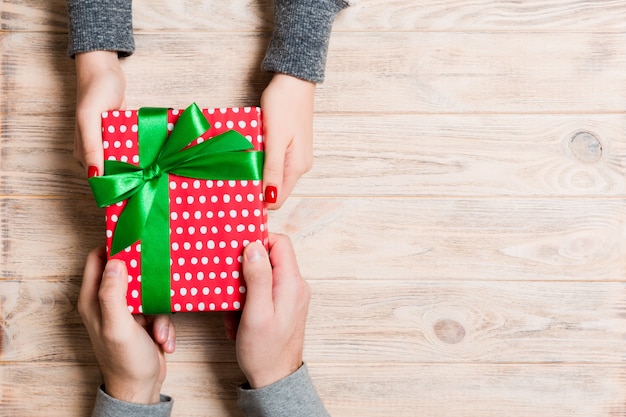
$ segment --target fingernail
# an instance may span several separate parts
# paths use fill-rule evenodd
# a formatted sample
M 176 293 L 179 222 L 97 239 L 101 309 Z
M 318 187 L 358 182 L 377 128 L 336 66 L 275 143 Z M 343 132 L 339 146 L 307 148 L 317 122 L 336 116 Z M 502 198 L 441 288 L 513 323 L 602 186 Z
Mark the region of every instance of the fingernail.
M 246 248 L 245 253 L 245 257 L 247 261 L 252 262 L 256 262 L 266 257 L 267 253 L 263 245 L 256 241 L 250 243 Z
M 110 276 L 112 277 L 121 274 L 122 268 L 123 263 L 120 261 L 110 261 L 106 264 L 104 272 L 104 276 Z
M 171 339 L 166 342 L 166 348 L 167 352 L 171 353 L 172 352 L 175 350 L 175 339 Z
M 167 326 L 163 326 L 160 331 L 160 339 L 164 341 L 165 341 L 168 339 L 169 333 L 169 327 Z
M 276 203 L 277 199 L 277 187 L 272 185 L 271 185 L 266 186 L 266 187 L 264 196 L 267 203 Z
M 98 176 L 99 172 L 98 168 L 99 167 L 91 165 L 93 166 L 89 166 L 88 171 L 88 178 L 92 178 L 93 177 Z

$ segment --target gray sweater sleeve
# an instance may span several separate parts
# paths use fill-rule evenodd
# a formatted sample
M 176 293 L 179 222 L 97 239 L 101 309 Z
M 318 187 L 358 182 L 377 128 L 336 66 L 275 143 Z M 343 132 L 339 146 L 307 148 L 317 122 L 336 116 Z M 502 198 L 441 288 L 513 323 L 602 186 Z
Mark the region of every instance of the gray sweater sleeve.
M 321 400 L 308 374 L 308 368 L 304 365 L 295 372 L 270 386 L 259 389 L 252 389 L 244 387 L 238 388 L 238 404 L 246 417 L 330 417 Z M 97 394 L 96 401 L 92 417 L 126 417 L 130 416 L 153 417 L 170 417 L 174 401 L 169 397 L 161 395 L 161 403 L 152 405 L 141 405 L 128 403 L 112 398 L 100 387 Z
M 120 56 L 129 56 L 134 50 L 134 43 L 132 21 L 132 0 L 67 0 L 68 25 L 69 38 L 68 53 L 72 58 L 77 53 L 101 50 L 117 51 Z
M 169 397 L 161 395 L 160 404 L 146 405 L 133 404 L 121 401 L 111 397 L 105 393 L 102 386 L 98 389 L 94 410 L 91 417 L 127 417 L 131 416 L 152 417 L 170 417 L 173 405 L 173 400 Z
M 274 9 L 274 29 L 262 67 L 265 71 L 284 73 L 306 80 L 318 83 L 323 82 L 329 39 L 335 15 L 349 4 L 343 0 L 275 0 Z
M 248 389 L 244 386 L 238 389 L 238 404 L 246 417 L 331 417 L 324 406 L 308 374 L 307 366 L 303 365 L 296 372 L 273 384 L 260 389 Z
M 265 71 L 284 73 L 306 80 L 318 83 L 323 81 L 330 34 L 333 22 L 337 13 L 349 4 L 343 0 L 275 0 L 274 13 L 274 30 L 262 66 Z M 77 53 L 99 50 L 118 51 L 120 56 L 130 55 L 134 50 L 134 44 L 132 22 L 132 0 L 67 0 L 67 8 L 69 20 L 69 55 L 73 57 Z

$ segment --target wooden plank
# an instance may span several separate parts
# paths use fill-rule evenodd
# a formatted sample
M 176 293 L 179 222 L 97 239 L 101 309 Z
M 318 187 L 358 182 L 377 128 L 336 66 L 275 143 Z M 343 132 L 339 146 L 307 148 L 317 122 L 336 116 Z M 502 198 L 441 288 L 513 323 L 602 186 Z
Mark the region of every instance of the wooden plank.
M 85 416 L 90 414 L 94 402 L 97 386 L 102 382 L 97 366 L 90 365 L 63 364 L 59 365 L 43 363 L 36 366 L 18 364 L 0 365 L 0 408 L 4 415 L 15 417 L 40 416 Z M 172 416 L 240 416 L 236 403 L 236 387 L 245 380 L 235 364 L 199 363 L 197 364 L 169 364 L 169 376 L 163 389 L 164 393 L 175 395 L 175 411 Z
M 602 367 L 579 365 L 472 365 L 468 364 L 457 366 L 450 364 L 426 365 L 409 365 L 357 366 L 346 364 L 313 368 L 313 378 L 332 415 L 337 416 L 445 416 L 482 417 L 509 416 L 513 417 L 544 416 L 574 417 L 583 415 L 587 416 L 610 417 L 623 415 L 626 411 L 623 368 L 619 365 Z
M 5 31 L 35 31 L 58 32 L 67 32 L 67 25 L 66 0 L 50 0 L 46 1 L 30 0 L 0 0 L 0 30 Z
M 326 82 L 317 88 L 317 108 L 318 112 L 442 113 L 623 113 L 623 92 L 626 87 L 626 56 L 620 52 L 626 49 L 626 37 L 613 33 L 579 33 L 574 43 L 569 33 L 471 33 L 337 33 L 331 41 Z M 258 70 L 268 39 L 264 34 L 237 33 L 233 34 L 173 33 L 137 36 L 138 53 L 123 62 L 128 80 L 128 107 L 147 105 L 183 107 L 195 100 L 203 106 L 251 105 L 256 103 L 269 76 Z M 3 93 L 9 96 L 19 94 L 20 100 L 3 102 L 2 112 L 30 114 L 72 112 L 74 105 L 74 73 L 71 60 L 63 57 L 66 38 L 62 35 L 43 35 L 35 33 L 8 33 L 1 39 L 0 50 L 5 64 Z
M 622 215 L 624 202 L 619 200 L 529 199 L 498 199 L 482 200 L 460 199 L 445 200 L 431 199 L 292 199 L 270 219 L 270 230 L 289 234 L 295 242 L 296 253 L 301 254 L 300 265 L 306 276 L 313 278 L 405 279 L 446 280 L 581 280 L 622 280 L 625 271 Z
M 346 363 L 476 363 L 619 363 L 626 354 L 626 320 L 625 313 L 626 285 L 622 283 L 492 282 L 430 282 L 417 279 L 410 281 L 351 281 L 333 280 L 311 281 L 313 295 L 307 327 L 305 356 L 307 361 Z M 37 281 L 20 282 L 0 280 L 0 319 L 3 343 L 0 353 L 0 362 L 69 362 L 86 363 L 94 361 L 91 345 L 75 308 L 79 285 L 78 280 L 53 282 Z M 177 329 L 177 352 L 169 357 L 169 362 L 235 362 L 234 343 L 226 341 L 221 314 L 180 314 L 172 317 Z
M 270 215 L 270 231 L 290 234 L 293 240 L 303 273 L 310 279 L 352 279 L 419 280 L 598 281 L 623 280 L 626 267 L 623 214 L 626 202 L 620 199 L 469 199 L 376 198 L 323 199 L 291 198 L 282 209 Z M 104 235 L 103 214 L 90 199 L 41 199 L 18 198 L 4 200 L 2 207 L 2 226 L 7 232 L 1 250 L 5 260 L 2 278 L 39 279 L 63 279 L 81 274 L 83 260 L 88 249 L 101 243 Z
M 622 74 L 626 68 L 626 56 L 617 52 L 625 46 L 626 38 L 620 34 L 602 33 L 579 33 L 574 43 L 571 34 L 538 32 L 514 33 L 501 32 L 471 33 L 406 32 L 402 33 L 338 33 L 330 41 L 326 82 L 317 89 L 317 108 L 324 112 L 361 112 L 484 113 L 586 113 L 623 112 L 623 98 L 613 88 L 624 91 L 626 79 Z
M 353 0 L 353 6 L 339 15 L 334 26 L 335 31 L 450 31 L 493 30 L 521 31 L 534 30 L 576 31 L 601 30 L 625 30 L 626 8 L 620 0 L 555 1 L 529 0 L 519 3 L 507 1 L 427 0 L 416 3 L 403 0 L 388 0 L 384 2 L 373 0 Z M 133 0 L 134 25 L 135 31 L 249 31 L 270 30 L 273 16 L 271 2 L 267 0 L 252 0 L 197 2 L 169 2 L 165 0 Z M 51 0 L 44 2 L 33 0 L 1 0 L 0 29 L 13 31 L 20 30 L 66 32 L 65 0 Z
M 611 30 L 623 30 L 625 26 L 626 8 L 622 2 L 614 0 L 586 1 L 555 0 L 548 2 L 540 0 L 528 0 L 521 2 L 501 1 L 441 0 L 429 0 L 417 2 L 402 0 L 387 0 L 383 2 L 375 0 L 353 0 L 352 7 L 338 15 L 335 24 L 335 31 L 362 31 L 366 30 L 379 31 L 515 31 L 541 30 L 558 31 Z
M 412 114 L 398 115 L 324 114 L 317 115 L 315 122 L 315 162 L 313 170 L 301 179 L 292 196 L 340 197 L 369 196 L 490 196 L 585 196 L 601 198 L 624 195 L 626 191 L 626 173 L 622 162 L 626 146 L 619 138 L 626 129 L 626 118 L 622 115 L 432 115 Z M 33 116 L 12 113 L 3 116 L 0 134 L 0 193 L 5 195 L 68 196 L 89 198 L 91 193 L 84 178 L 84 172 L 72 156 L 74 125 L 73 117 L 61 115 L 41 115 L 33 122 Z
M 97 366 L 84 366 L 73 364 L 50 365 L 42 364 L 35 366 L 28 364 L 0 364 L 0 409 L 4 415 L 17 417 L 38 416 L 85 416 L 90 415 L 95 398 L 96 387 L 102 382 Z
M 583 415 L 587 417 L 610 417 L 623 415 L 626 411 L 626 381 L 622 365 L 609 365 L 600 367 L 581 364 L 576 365 L 440 364 L 387 364 L 381 366 L 374 363 L 355 366 L 343 363 L 333 364 L 308 363 L 315 384 L 331 415 L 337 417 L 357 415 L 367 417 L 392 415 L 402 417 L 427 416 L 499 417 L 503 415 L 514 417 L 573 417 Z M 18 364 L 0 365 L 0 406 L 7 415 L 18 417 L 84 416 L 89 414 L 99 379 L 96 366 L 59 365 L 41 364 L 35 367 Z M 235 405 L 236 386 L 243 380 L 235 364 L 170 364 L 163 392 L 173 396 L 175 402 L 173 416 L 207 417 L 241 416 Z
M 31 195 L 42 196 L 59 195 L 88 198 L 91 194 L 84 171 L 73 155 L 74 131 L 74 117 L 66 115 L 52 115 L 32 116 L 7 114 L 0 117 L 0 195 Z
M 355 116 L 322 114 L 318 116 L 316 124 L 315 163 L 313 170 L 301 179 L 298 190 L 299 194 L 310 196 L 490 196 L 591 196 L 604 197 L 622 195 L 625 189 L 620 135 L 626 128 L 626 118 L 622 115 L 423 115 L 419 114 L 399 115 L 380 114 Z
M 104 243 L 103 237 L 104 225 L 104 211 L 97 208 L 94 201 L 90 199 L 69 199 L 65 201 L 54 199 L 11 199 L 0 199 L 0 224 L 4 234 L 2 244 L 2 278 L 30 279 L 37 277 L 47 279 L 66 279 L 71 276 L 81 276 L 84 265 L 84 261 L 89 250 Z

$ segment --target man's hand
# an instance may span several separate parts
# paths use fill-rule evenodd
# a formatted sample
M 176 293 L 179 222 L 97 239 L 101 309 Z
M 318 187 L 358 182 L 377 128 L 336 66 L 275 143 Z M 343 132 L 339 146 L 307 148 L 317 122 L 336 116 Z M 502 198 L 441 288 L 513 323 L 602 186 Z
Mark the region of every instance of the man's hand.
M 270 235 L 270 257 L 261 243 L 255 242 L 248 245 L 244 251 L 243 260 L 243 273 L 247 288 L 247 295 L 237 333 L 236 350 L 239 365 L 252 388 L 260 388 L 271 384 L 295 372 L 302 364 L 302 359 L 305 325 L 311 293 L 308 283 L 301 277 L 291 243 L 288 237 L 280 235 Z
M 265 162 L 263 176 L 265 191 L 265 197 L 270 209 L 277 209 L 282 205 L 289 195 L 300 177 L 311 169 L 313 162 L 313 151 L 312 147 L 313 133 L 313 112 L 315 84 L 288 75 L 276 73 L 264 91 L 261 98 L 265 144 Z
M 124 261 L 112 260 L 105 264 L 105 255 L 104 248 L 100 247 L 89 254 L 86 264 L 78 304 L 78 310 L 87 329 L 104 379 L 105 390 L 111 397 L 127 402 L 139 404 L 147 404 L 158 403 L 160 399 L 160 390 L 166 375 L 166 365 L 164 353 L 172 353 L 175 348 L 175 329 L 168 316 L 132 316 L 126 305 L 126 293 L 128 282 L 128 275 Z
M 120 65 L 117 52 L 107 51 L 84 52 L 75 56 L 77 79 L 76 128 L 75 132 L 74 153 L 76 158 L 87 171 L 88 177 L 100 175 L 103 173 L 103 153 L 101 123 L 101 112 L 125 108 L 125 77 Z

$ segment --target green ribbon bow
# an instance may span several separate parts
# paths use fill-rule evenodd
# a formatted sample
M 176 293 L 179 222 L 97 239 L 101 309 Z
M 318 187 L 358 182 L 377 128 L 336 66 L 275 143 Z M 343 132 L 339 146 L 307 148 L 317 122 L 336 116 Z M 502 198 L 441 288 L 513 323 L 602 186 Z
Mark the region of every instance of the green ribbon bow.
M 142 298 L 143 314 L 170 314 L 170 258 L 169 213 L 169 173 L 190 178 L 210 180 L 262 180 L 263 151 L 250 151 L 254 148 L 247 139 L 238 132 L 231 130 L 191 147 L 187 146 L 207 131 L 211 125 L 194 102 L 182 113 L 168 139 L 168 108 L 141 108 L 138 113 L 138 128 L 139 166 L 119 161 L 105 161 L 104 176 L 88 179 L 98 207 L 105 207 L 124 200 L 128 200 L 118 219 L 110 250 L 111 257 L 141 239 Z

